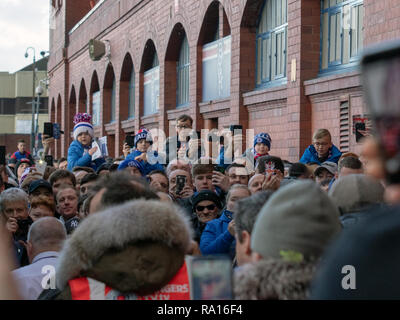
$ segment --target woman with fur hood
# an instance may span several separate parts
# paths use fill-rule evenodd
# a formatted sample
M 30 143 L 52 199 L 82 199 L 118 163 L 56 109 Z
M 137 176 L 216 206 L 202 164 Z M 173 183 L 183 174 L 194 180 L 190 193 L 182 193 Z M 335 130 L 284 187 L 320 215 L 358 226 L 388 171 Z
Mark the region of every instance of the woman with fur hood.
M 253 252 L 253 262 L 240 267 L 235 271 L 234 291 L 236 299 L 249 299 L 296 300 L 308 298 L 310 283 L 314 276 L 317 262 L 327 246 L 340 231 L 341 227 L 338 210 L 327 195 L 312 181 L 298 181 L 281 188 L 265 204 L 257 218 L 251 237 L 251 248 Z
M 186 265 L 184 261 L 185 255 L 190 248 L 192 233 L 189 223 L 173 204 L 152 200 L 139 199 L 117 206 L 111 207 L 103 211 L 90 216 L 82 222 L 65 244 L 59 258 L 59 262 L 56 272 L 57 290 L 48 290 L 42 293 L 40 299 L 74 300 L 155 299 L 159 298 L 170 299 L 190 299 Z

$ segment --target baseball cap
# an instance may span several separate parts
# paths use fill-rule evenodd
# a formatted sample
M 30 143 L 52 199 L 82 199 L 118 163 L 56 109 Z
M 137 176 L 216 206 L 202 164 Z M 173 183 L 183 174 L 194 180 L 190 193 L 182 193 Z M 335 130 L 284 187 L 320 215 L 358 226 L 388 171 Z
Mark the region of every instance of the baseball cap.
M 325 169 L 332 174 L 335 175 L 337 171 L 338 167 L 336 163 L 328 161 L 324 161 L 320 166 L 315 169 L 314 174 L 316 176 L 318 176 L 320 174 L 321 170 Z
M 42 187 L 43 187 L 47 189 L 52 192 L 53 192 L 50 183 L 43 179 L 39 179 L 32 182 L 31 183 L 29 186 L 29 190 L 28 193 L 29 195 L 33 193 L 37 188 Z

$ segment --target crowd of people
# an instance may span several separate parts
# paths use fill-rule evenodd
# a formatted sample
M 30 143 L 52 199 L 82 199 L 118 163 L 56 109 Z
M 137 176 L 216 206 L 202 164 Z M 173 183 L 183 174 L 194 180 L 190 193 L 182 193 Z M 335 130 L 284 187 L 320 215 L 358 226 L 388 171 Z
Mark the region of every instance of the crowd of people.
M 187 257 L 225 255 L 230 258 L 233 277 L 233 297 L 237 299 L 279 299 L 340 298 L 350 291 L 336 289 L 341 286 L 341 269 L 332 269 L 341 261 L 346 264 L 337 244 L 348 245 L 340 238 L 354 233 L 368 221 L 398 200 L 385 183 L 383 166 L 376 141 L 371 137 L 365 139 L 361 155 L 350 152 L 343 153 L 334 145 L 328 129 L 316 130 L 302 157 L 295 164 L 274 156 L 272 138 L 266 131 L 255 135 L 252 147 L 239 155 L 232 144 L 216 141 L 218 156 L 207 156 L 199 137 L 193 139 L 192 118 L 185 114 L 176 120 L 176 134 L 166 140 L 165 153 L 152 149 L 154 142 L 149 130 L 141 129 L 134 135 L 133 146 L 127 139 L 121 149 L 124 156 L 114 159 L 98 155 L 98 147 L 93 145 L 94 134 L 90 114 L 77 114 L 74 119 L 73 141 L 69 147 L 67 158 L 60 158 L 42 171 L 26 148 L 25 141 L 18 141 L 17 150 L 0 170 L 0 220 L 2 228 L 0 246 L 0 281 L 10 290 L 0 293 L 0 298 L 17 299 L 160 299 L 190 299 L 190 268 Z M 52 138 L 45 138 L 44 145 L 51 149 Z M 227 154 L 234 155 L 230 160 Z

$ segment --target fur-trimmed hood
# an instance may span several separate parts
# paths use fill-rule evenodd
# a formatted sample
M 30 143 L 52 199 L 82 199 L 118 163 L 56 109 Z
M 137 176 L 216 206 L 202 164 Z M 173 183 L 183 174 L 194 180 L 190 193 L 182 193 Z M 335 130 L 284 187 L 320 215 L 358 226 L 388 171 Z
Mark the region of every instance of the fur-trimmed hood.
M 285 261 L 276 259 L 261 260 L 256 263 L 250 263 L 242 266 L 235 270 L 234 279 L 234 290 L 235 298 L 241 300 L 303 300 L 308 298 L 310 284 L 315 272 L 316 266 L 315 262 L 302 262 L 298 263 Z
M 69 280 L 77 277 L 86 276 L 102 282 L 121 292 L 136 292 L 142 294 L 154 292 L 167 284 L 183 264 L 185 254 L 188 250 L 192 236 L 192 231 L 189 222 L 176 206 L 155 200 L 135 200 L 92 215 L 85 219 L 66 242 L 64 247 L 60 254 L 58 266 L 56 271 L 57 287 L 61 290 L 65 289 Z

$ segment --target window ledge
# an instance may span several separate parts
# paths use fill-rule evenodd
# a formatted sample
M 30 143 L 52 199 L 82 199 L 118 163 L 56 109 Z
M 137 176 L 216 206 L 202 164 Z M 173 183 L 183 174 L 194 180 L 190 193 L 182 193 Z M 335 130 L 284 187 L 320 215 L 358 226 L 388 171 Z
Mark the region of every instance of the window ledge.
M 305 91 L 305 95 L 308 96 L 327 92 L 334 91 L 356 87 L 361 87 L 360 70 L 349 70 L 349 72 L 344 73 L 332 74 L 310 80 L 304 82 Z
M 121 121 L 121 127 L 125 133 L 135 132 L 135 119 L 133 118 L 128 118 L 127 120 Z
M 180 115 L 186 114 L 190 114 L 191 113 L 190 106 L 185 106 L 187 107 L 183 107 L 170 110 L 167 110 L 167 114 L 168 120 L 173 120 L 177 119 Z
M 280 100 L 288 98 L 287 97 L 287 85 L 285 84 L 286 85 L 281 85 L 272 87 L 255 89 L 255 90 L 245 93 L 243 93 L 243 101 L 244 105 L 251 105 L 260 103 L 268 101 Z
M 159 112 L 152 114 L 144 116 L 143 116 L 140 118 L 141 122 L 142 125 L 157 124 L 158 124 L 159 118 Z
M 116 121 L 114 121 L 104 125 L 106 133 L 109 135 L 115 135 L 116 129 L 116 123 L 117 125 Z
M 206 119 L 226 116 L 227 114 L 229 115 L 231 105 L 230 96 L 229 98 L 225 98 L 217 100 L 212 100 L 204 102 L 199 103 L 199 106 L 200 112 L 203 116 L 205 120 Z

